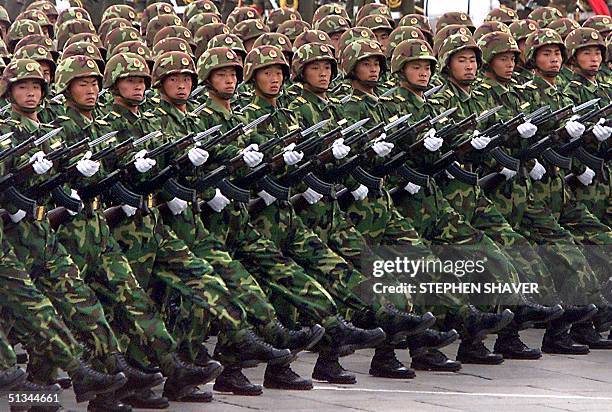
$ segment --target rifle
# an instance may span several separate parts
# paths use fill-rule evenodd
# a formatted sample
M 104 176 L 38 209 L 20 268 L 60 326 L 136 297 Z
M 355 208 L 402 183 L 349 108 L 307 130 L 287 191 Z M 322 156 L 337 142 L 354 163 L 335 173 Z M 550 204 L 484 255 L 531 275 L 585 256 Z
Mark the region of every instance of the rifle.
M 46 133 L 42 136 L 38 138 L 32 136 L 20 143 L 16 146 L 6 149 L 0 153 L 0 162 L 10 157 L 18 157 L 22 156 L 28 152 L 32 149 L 41 145 L 55 136 L 60 133 L 63 128 L 61 127 L 52 130 Z

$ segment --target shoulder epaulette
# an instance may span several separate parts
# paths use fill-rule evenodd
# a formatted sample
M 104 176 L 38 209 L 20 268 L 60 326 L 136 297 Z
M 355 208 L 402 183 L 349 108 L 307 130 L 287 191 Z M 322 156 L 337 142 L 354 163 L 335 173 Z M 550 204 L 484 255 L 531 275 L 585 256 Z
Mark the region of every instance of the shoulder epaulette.
M 157 107 L 156 110 L 163 115 L 167 115 L 167 112 L 163 109 L 161 107 Z
M 377 98 L 379 99 L 377 100 L 382 101 L 392 101 L 392 98 L 388 96 L 382 96 Z
M 99 124 L 105 126 L 109 124 L 106 120 L 102 119 L 95 119 L 94 121 Z
M 400 95 L 397 95 L 393 96 L 393 98 L 401 102 L 405 102 L 406 99 L 402 96 Z
M 60 115 L 56 117 L 58 118 L 57 119 L 61 120 L 62 121 L 69 121 L 70 119 L 69 117 L 61 115 Z
M 490 84 L 486 83 L 482 82 L 484 83 L 481 83 L 481 87 L 485 88 L 486 89 L 490 89 L 493 87 Z
M 453 96 L 454 98 L 454 93 L 449 89 L 447 89 L 443 92 L 447 95 L 452 98 Z
M 214 113 L 213 110 L 209 109 L 211 108 L 206 107 L 202 110 L 206 113 L 210 115 L 212 115 Z
M 301 103 L 305 103 L 307 102 L 306 99 L 301 96 L 298 96 L 296 99 L 297 101 Z
M 146 111 L 142 113 L 142 116 L 145 117 L 152 118 L 156 116 L 153 113 Z
M 440 103 L 441 102 L 437 99 L 433 98 L 429 98 L 428 100 L 427 98 L 427 103 L 429 103 L 439 105 Z
M 576 86 L 582 86 L 582 83 L 578 81 L 574 80 L 571 80 L 570 83 Z
M 118 118 L 122 116 L 118 113 L 114 111 L 110 111 L 109 114 L 110 115 L 116 118 Z
M 331 102 L 333 104 L 340 104 L 340 100 L 334 97 L 329 97 L 329 102 Z
M 249 103 L 248 105 L 243 108 L 243 111 L 249 109 L 257 110 L 262 109 L 257 104 L 253 103 Z
M 481 92 L 477 90 L 474 90 L 473 93 L 478 96 L 484 96 L 484 93 Z

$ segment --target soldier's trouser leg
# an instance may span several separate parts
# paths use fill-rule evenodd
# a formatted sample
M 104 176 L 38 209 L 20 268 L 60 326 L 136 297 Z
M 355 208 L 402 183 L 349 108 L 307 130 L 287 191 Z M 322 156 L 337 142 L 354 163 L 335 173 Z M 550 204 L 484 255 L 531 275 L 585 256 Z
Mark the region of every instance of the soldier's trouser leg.
M 8 369 L 12 367 L 16 364 L 16 355 L 14 351 L 2 329 L 0 329 L 0 370 L 4 370 Z
M 612 203 L 610 200 L 612 197 L 612 184 L 610 167 L 606 166 L 604 170 L 607 180 L 598 175 L 591 185 L 586 186 L 579 184 L 572 188 L 575 199 L 586 206 L 588 210 L 598 218 L 600 222 L 609 227 L 612 227 Z

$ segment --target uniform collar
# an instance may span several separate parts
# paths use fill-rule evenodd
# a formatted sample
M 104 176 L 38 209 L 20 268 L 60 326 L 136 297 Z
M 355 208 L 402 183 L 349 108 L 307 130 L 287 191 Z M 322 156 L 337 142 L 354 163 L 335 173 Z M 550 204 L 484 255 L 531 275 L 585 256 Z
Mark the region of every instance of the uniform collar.
M 91 119 L 83 115 L 71 106 L 66 107 L 65 115 L 80 128 L 84 129 L 85 128 L 90 126 L 93 122 L 93 118 Z
M 420 97 L 411 91 L 407 88 L 399 85 L 398 90 L 394 95 L 399 96 L 416 108 L 420 109 L 424 107 L 426 103 L 424 98 Z
M 139 110 L 139 115 L 137 115 L 132 112 L 125 107 L 119 104 L 115 103 L 112 106 L 111 110 L 114 112 L 118 114 L 123 118 L 130 123 L 133 123 L 140 120 L 142 117 Z
M 186 118 L 188 113 L 186 111 L 185 113 L 180 110 L 173 104 L 165 100 L 161 99 L 159 106 L 162 109 L 170 116 L 176 120 L 179 123 L 183 121 Z
M 20 123 L 24 130 L 29 133 L 33 133 L 39 129 L 40 123 L 32 120 L 26 117 L 21 114 L 11 110 L 10 118 Z
M 221 116 L 227 121 L 231 120 L 232 116 L 233 118 L 233 113 L 230 106 L 230 110 L 227 110 L 227 108 L 223 106 L 216 101 L 209 97 L 208 97 L 205 103 L 205 107 L 215 112 Z
M 472 97 L 473 84 L 470 88 L 470 93 L 467 93 L 457 85 L 449 79 L 446 82 L 446 88 L 451 90 L 458 99 L 463 103 L 469 101 Z

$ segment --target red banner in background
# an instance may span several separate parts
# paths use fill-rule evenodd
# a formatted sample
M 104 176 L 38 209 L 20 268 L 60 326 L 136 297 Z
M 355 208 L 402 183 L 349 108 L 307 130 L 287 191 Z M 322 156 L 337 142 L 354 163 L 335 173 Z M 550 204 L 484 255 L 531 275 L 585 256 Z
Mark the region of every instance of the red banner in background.
M 587 0 L 590 5 L 594 13 L 598 15 L 605 15 L 610 16 L 610 11 L 607 5 L 605 0 Z

